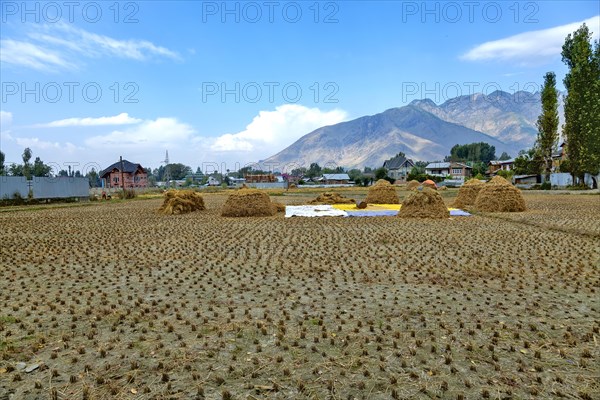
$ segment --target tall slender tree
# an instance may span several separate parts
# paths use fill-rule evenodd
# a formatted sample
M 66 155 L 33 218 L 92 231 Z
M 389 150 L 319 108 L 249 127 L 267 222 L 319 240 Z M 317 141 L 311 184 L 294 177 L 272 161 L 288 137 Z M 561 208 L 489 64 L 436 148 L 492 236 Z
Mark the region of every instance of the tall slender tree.
M 31 166 L 30 161 L 32 156 L 32 152 L 30 148 L 25 148 L 25 149 L 22 155 L 23 165 L 23 175 L 28 179 L 32 178 L 31 177 Z
M 600 58 L 600 49 L 597 40 L 592 47 L 591 38 L 591 33 L 584 23 L 578 30 L 566 37 L 562 50 L 562 61 L 567 65 L 569 70 L 564 79 L 567 95 L 565 99 L 565 124 L 562 129 L 566 138 L 568 163 L 570 171 L 574 179 L 579 178 L 582 182 L 585 172 L 597 173 L 600 168 L 600 111 Z
M 542 112 L 539 116 L 537 122 L 538 133 L 536 146 L 538 147 L 540 156 L 542 157 L 544 164 L 545 180 L 548 181 L 552 166 L 552 155 L 557 145 L 558 139 L 558 127 L 559 123 L 558 108 L 558 92 L 556 88 L 556 76 L 554 72 L 548 72 L 544 77 L 544 82 L 541 93 L 542 108 Z

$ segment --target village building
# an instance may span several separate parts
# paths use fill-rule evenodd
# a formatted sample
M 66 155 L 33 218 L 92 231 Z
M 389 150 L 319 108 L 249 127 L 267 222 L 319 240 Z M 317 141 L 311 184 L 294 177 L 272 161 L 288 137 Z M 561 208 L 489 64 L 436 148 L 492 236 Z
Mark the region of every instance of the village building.
M 472 176 L 472 167 L 460 162 L 441 162 L 437 163 L 432 163 L 428 164 L 425 168 L 425 173 L 432 176 L 443 177 L 451 176 L 453 180 L 454 179 L 463 180 Z
M 405 157 L 400 155 L 387 160 L 384 162 L 383 166 L 387 171 L 387 175 L 391 178 L 397 180 L 405 180 L 412 169 L 415 165 L 412 159 L 408 159 Z
M 506 171 L 510 171 L 513 169 L 514 163 L 514 159 L 510 159 L 508 160 L 493 160 L 488 163 L 488 168 L 486 172 L 486 174 L 491 176 L 496 175 L 498 171 L 502 170 Z
M 350 180 L 349 174 L 345 173 L 340 173 L 338 174 L 323 174 L 323 176 L 321 180 L 320 179 L 320 183 L 327 185 L 342 184 L 348 184 Z
M 140 164 L 130 162 L 126 160 L 122 160 L 111 165 L 101 172 L 100 177 L 102 180 L 103 187 L 110 188 L 133 189 L 148 187 L 148 176 L 146 171 Z

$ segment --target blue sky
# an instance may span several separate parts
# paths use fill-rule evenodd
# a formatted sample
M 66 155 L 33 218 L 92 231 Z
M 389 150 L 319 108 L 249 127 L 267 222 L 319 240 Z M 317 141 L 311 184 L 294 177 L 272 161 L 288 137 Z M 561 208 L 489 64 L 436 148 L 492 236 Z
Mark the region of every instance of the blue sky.
M 561 82 L 566 70 L 559 57 L 564 37 L 586 20 L 596 39 L 600 30 L 598 1 L 482 2 L 343 1 L 303 2 L 282 1 L 80 2 L 1 2 L 0 72 L 2 85 L 0 146 L 8 162 L 18 162 L 25 146 L 59 170 L 69 164 L 78 169 L 102 168 L 122 157 L 149 167 L 158 167 L 168 149 L 171 162 L 181 162 L 193 167 L 234 169 L 270 156 L 316 128 L 405 105 L 413 100 L 428 97 L 439 103 L 459 94 L 488 93 L 498 89 L 513 93 L 517 90 L 537 91 L 546 71 L 555 71 Z

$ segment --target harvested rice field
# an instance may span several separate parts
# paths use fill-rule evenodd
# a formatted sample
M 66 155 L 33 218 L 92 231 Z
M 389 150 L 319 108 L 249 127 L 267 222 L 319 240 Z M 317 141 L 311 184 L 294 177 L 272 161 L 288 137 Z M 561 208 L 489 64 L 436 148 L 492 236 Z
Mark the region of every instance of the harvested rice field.
M 445 219 L 418 219 L 387 217 L 353 218 L 284 218 L 281 213 L 266 217 L 222 218 L 221 211 L 229 192 L 203 194 L 206 209 L 178 216 L 157 213 L 164 199 L 101 202 L 82 206 L 0 209 L 0 399 L 527 399 L 535 398 L 600 399 L 600 195 L 524 194 L 528 211 L 517 213 L 495 213 Z M 280 203 L 291 205 L 306 204 L 320 192 L 296 190 L 270 197 Z M 355 189 L 338 192 L 360 202 L 366 197 L 367 190 Z M 458 191 L 441 192 L 445 203 L 451 205 Z M 401 202 L 408 192 L 398 191 Z

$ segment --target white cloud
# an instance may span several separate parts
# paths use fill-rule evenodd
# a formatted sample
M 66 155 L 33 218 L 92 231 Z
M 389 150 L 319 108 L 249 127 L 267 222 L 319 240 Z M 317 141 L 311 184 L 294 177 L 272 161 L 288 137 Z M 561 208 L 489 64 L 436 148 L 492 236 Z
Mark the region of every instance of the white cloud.
M 167 58 L 177 60 L 181 59 L 180 55 L 176 52 L 157 45 L 149 41 L 136 39 L 120 40 L 104 35 L 97 34 L 63 23 L 36 26 L 34 31 L 30 32 L 27 39 L 16 40 L 10 39 L 4 39 L 0 41 L 0 51 L 2 55 L 2 63 L 10 64 L 47 72 L 54 72 L 61 69 L 74 69 L 80 66 L 82 58 L 113 57 L 144 61 L 154 58 Z
M 81 163 L 93 162 L 103 165 L 112 163 L 121 155 L 128 160 L 138 162 L 147 167 L 157 167 L 164 158 L 165 150 L 169 151 L 171 162 L 178 162 L 195 167 L 200 165 L 207 168 L 236 169 L 244 165 L 257 162 L 277 153 L 304 135 L 322 126 L 338 123 L 347 119 L 347 113 L 341 110 L 322 111 L 317 108 L 309 108 L 299 105 L 283 105 L 271 110 L 259 112 L 241 132 L 213 137 L 201 136 L 194 127 L 175 118 L 167 117 L 145 120 L 136 119 L 125 113 L 115 116 L 95 118 L 72 118 L 55 121 L 43 125 L 68 128 L 74 126 L 104 126 L 104 133 L 86 136 L 76 141 L 72 138 L 64 139 L 54 136 L 50 139 L 33 135 L 13 135 L 11 141 L 15 146 L 12 152 L 16 154 L 25 147 L 29 147 L 46 162 L 62 163 L 75 161 Z M 108 122 L 115 123 L 131 122 L 131 125 L 110 128 Z M 2 119 L 11 119 L 10 113 L 3 113 Z
M 317 108 L 308 108 L 301 105 L 290 104 L 277 107 L 274 111 L 261 111 L 243 131 L 233 134 L 225 134 L 216 138 L 209 149 L 218 152 L 236 152 L 247 153 L 253 157 L 255 161 L 272 155 L 291 144 L 302 136 L 322 126 L 335 124 L 344 121 L 347 117 L 346 112 L 342 110 L 322 111 Z
M 127 113 L 122 113 L 118 115 L 107 117 L 101 117 L 71 118 L 54 121 L 48 123 L 33 125 L 36 127 L 71 127 L 92 126 L 115 125 L 122 125 L 137 124 L 143 121 L 140 119 L 130 117 Z
M 478 45 L 460 57 L 461 59 L 469 61 L 483 61 L 490 60 L 494 61 L 498 60 L 515 62 L 521 65 L 541 65 L 560 57 L 565 38 L 569 34 L 575 32 L 584 22 L 593 32 L 593 37 L 595 41 L 600 37 L 597 26 L 600 26 L 600 16 L 596 16 L 586 20 L 569 24 L 546 29 L 526 32 L 498 40 L 486 42 Z
M 2 54 L 2 63 L 12 64 L 37 70 L 48 71 L 55 71 L 59 69 L 70 69 L 74 68 L 74 64 L 66 60 L 64 56 L 54 50 L 35 44 L 29 42 L 6 39 L 7 40 L 0 40 L 0 51 Z
M 13 116 L 11 112 L 0 110 L 0 147 L 4 141 L 12 141 L 13 139 L 10 133 L 11 133 L 10 126 L 11 128 Z
M 4 131 L 2 130 L 8 129 L 12 123 L 12 113 L 6 111 L 0 110 L 0 130 Z
M 132 148 L 139 150 L 143 148 L 148 149 L 178 147 L 186 144 L 186 142 L 193 139 L 194 130 L 190 125 L 180 122 L 174 118 L 158 118 L 155 120 L 148 120 L 126 130 L 116 130 L 108 134 L 95 136 L 89 138 L 85 140 L 85 144 L 91 148 L 111 149 Z
M 42 140 L 36 137 L 18 137 L 14 139 L 18 145 L 24 148 L 27 147 L 33 150 L 58 150 L 65 153 L 70 154 L 74 154 L 77 150 L 81 150 L 81 148 L 69 142 L 62 143 L 58 142 L 54 142 Z

